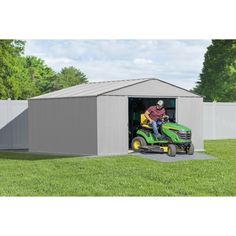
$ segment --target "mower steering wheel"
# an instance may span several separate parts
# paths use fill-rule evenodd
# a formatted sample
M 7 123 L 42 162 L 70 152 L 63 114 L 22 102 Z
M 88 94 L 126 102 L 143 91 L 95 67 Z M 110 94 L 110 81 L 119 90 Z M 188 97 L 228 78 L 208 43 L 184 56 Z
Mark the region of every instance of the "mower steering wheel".
M 163 116 L 162 121 L 164 122 L 168 122 L 169 120 L 169 116 L 167 115 L 165 116 Z

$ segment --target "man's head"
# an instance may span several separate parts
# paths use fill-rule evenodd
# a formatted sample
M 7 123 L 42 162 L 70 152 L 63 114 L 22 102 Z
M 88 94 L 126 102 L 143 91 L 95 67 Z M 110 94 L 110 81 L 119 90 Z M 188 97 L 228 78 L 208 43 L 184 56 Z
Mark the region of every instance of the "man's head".
M 158 100 L 158 102 L 156 104 L 157 109 L 162 109 L 164 105 L 164 104 L 163 100 Z

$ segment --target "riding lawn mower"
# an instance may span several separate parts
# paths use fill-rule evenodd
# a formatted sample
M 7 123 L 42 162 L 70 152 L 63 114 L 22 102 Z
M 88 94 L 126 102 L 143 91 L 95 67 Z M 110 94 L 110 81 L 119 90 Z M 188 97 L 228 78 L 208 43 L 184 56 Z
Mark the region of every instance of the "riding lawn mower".
M 140 126 L 136 132 L 136 136 L 132 139 L 131 146 L 134 152 L 155 152 L 166 153 L 170 156 L 175 156 L 177 152 L 183 152 L 191 156 L 194 152 L 194 146 L 191 140 L 191 129 L 188 128 L 180 124 L 174 122 L 170 122 L 168 116 L 165 116 L 162 120 L 162 124 L 159 128 L 159 132 L 162 137 L 157 139 L 154 135 L 152 128 L 149 124 L 147 119 L 144 114 L 141 114 L 140 121 Z

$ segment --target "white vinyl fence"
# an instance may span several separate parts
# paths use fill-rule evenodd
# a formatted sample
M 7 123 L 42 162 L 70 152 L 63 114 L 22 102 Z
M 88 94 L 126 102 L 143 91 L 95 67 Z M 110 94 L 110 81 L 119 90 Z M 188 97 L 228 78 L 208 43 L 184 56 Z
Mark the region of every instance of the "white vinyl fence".
M 27 149 L 28 147 L 28 101 L 23 101 L 17 100 L 19 101 L 11 100 L 0 100 L 0 149 Z
M 28 101 L 2 100 L 0 100 L 0 149 L 28 149 Z M 204 139 L 219 139 L 236 138 L 236 103 L 214 103 L 204 103 L 203 123 L 204 135 Z
M 204 132 L 204 139 L 229 139 L 236 138 L 236 103 L 218 103 L 215 102 L 211 103 L 204 103 L 204 112 L 203 116 L 204 126 L 203 124 Z

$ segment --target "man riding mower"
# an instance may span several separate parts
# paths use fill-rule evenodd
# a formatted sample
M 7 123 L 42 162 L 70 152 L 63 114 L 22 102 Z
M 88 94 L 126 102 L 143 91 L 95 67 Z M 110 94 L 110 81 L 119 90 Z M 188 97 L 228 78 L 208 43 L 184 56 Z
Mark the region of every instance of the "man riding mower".
M 194 152 L 194 146 L 191 140 L 191 129 L 179 124 L 173 122 L 169 122 L 169 118 L 166 114 L 164 107 L 163 108 L 164 102 L 161 100 L 159 100 L 156 105 L 148 108 L 145 114 L 141 114 L 140 121 L 140 127 L 135 134 L 138 135 L 132 139 L 131 146 L 134 151 L 145 152 L 157 152 L 166 153 L 170 156 L 175 156 L 177 152 L 184 152 L 187 154 L 192 155 Z

